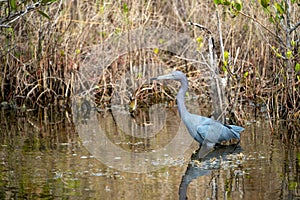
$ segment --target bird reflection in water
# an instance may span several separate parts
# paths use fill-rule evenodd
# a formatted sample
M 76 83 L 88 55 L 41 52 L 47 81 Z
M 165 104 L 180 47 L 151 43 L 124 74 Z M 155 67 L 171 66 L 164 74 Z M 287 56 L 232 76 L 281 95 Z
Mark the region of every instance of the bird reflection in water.
M 179 199 L 182 200 L 188 199 L 187 196 L 187 192 L 188 186 L 193 180 L 203 176 L 208 176 L 214 171 L 218 171 L 223 168 L 237 170 L 240 164 L 242 164 L 243 159 L 242 148 L 238 144 L 226 146 L 219 145 L 212 151 L 205 155 L 199 155 L 200 148 L 199 151 L 191 156 L 191 162 L 189 163 L 185 173 L 182 178 L 181 183 L 179 189 Z M 215 176 L 212 176 L 212 181 L 208 182 L 210 183 L 212 188 L 211 197 L 210 199 L 218 199 L 217 194 L 218 196 L 218 189 L 219 189 L 218 185 L 214 184 L 219 177 L 219 175 Z

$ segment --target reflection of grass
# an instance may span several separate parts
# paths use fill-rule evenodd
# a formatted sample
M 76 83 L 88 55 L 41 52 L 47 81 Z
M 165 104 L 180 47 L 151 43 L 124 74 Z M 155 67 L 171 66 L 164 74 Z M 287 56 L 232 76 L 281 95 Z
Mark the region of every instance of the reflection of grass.
M 15 104 L 19 107 L 33 107 L 37 106 L 46 107 L 50 104 L 55 104 L 59 106 L 68 106 L 75 78 L 82 62 L 88 56 L 91 45 L 99 45 L 125 31 L 150 27 L 167 27 L 175 31 L 189 33 L 198 45 L 198 51 L 204 55 L 201 61 L 205 63 L 207 47 L 204 34 L 201 30 L 191 29 L 185 23 L 189 21 L 197 22 L 209 28 L 215 36 L 215 44 L 218 58 L 223 57 L 219 51 L 220 42 L 218 42 L 218 27 L 214 4 L 201 1 L 190 3 L 186 1 L 171 2 L 167 1 L 148 1 L 142 2 L 134 0 L 133 1 L 101 2 L 79 1 L 75 3 L 71 1 L 63 1 L 41 9 L 50 16 L 51 21 L 36 12 L 32 12 L 19 19 L 9 28 L 1 30 L 2 37 L 1 56 L 1 73 L 0 77 L 1 89 L 0 100 Z M 232 18 L 224 11 L 221 16 L 221 25 L 226 55 L 224 55 L 226 63 L 218 59 L 218 64 L 224 78 L 226 78 L 227 94 L 230 103 L 237 100 L 238 104 L 230 105 L 235 111 L 232 115 L 241 119 L 247 115 L 241 108 L 241 103 L 249 99 L 256 104 L 265 103 L 269 117 L 299 117 L 299 102 L 298 98 L 288 101 L 285 91 L 285 84 L 284 63 L 273 52 L 269 46 L 278 41 L 265 30 L 259 29 L 246 18 L 241 16 Z M 113 63 L 105 68 L 104 76 L 100 78 L 98 93 L 100 97 L 98 103 L 105 107 L 110 104 L 111 97 L 116 86 L 112 80 L 120 80 L 125 72 L 133 73 L 136 66 L 142 71 L 146 60 L 151 61 L 155 64 L 164 64 L 163 68 L 172 68 L 176 67 L 166 61 L 177 62 L 175 56 L 170 56 L 166 60 L 160 59 L 164 53 L 154 47 L 151 54 L 134 52 L 121 56 Z M 256 4 L 243 2 L 244 12 L 248 12 L 258 20 L 264 22 L 265 16 L 261 13 Z M 206 91 L 199 89 L 202 84 L 191 84 L 192 88 L 202 93 Z M 177 65 L 188 73 L 191 71 L 183 65 Z M 134 81 L 144 77 L 141 73 Z M 297 12 L 294 12 L 293 18 L 297 18 Z M 195 72 L 190 78 L 197 77 Z M 161 40 L 160 44 L 169 42 Z M 294 93 L 300 93 L 297 88 Z M 219 6 L 219 13 L 223 12 Z M 131 102 L 127 98 L 127 103 Z M 292 59 L 300 59 L 296 57 Z
M 139 114 L 131 118 L 127 113 L 118 113 L 118 111 L 115 111 L 112 113 L 108 111 L 102 113 L 98 115 L 98 118 L 101 129 L 105 131 L 106 136 L 114 143 L 123 149 L 127 151 L 136 152 L 151 152 L 166 146 L 173 138 L 178 130 L 178 124 L 180 124 L 180 120 L 179 116 L 175 115 L 174 109 L 166 109 L 167 115 L 169 116 L 162 120 L 162 116 L 163 117 L 159 111 L 162 110 L 162 106 L 153 108 L 152 114 L 151 112 L 150 114 L 148 109 L 139 109 Z M 155 129 L 157 125 L 158 129 Z
M 290 181 L 288 185 L 289 190 L 293 190 L 297 189 L 298 185 L 298 182 L 294 181 Z

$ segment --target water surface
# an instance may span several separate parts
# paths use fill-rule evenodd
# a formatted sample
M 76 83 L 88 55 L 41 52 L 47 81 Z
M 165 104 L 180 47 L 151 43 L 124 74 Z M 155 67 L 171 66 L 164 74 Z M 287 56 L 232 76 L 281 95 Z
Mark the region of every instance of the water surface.
M 45 111 L 40 113 L 22 112 L 14 113 L 1 111 L 0 138 L 0 199 L 152 199 L 178 199 L 187 195 L 189 199 L 300 199 L 299 180 L 300 159 L 299 140 L 298 135 L 300 126 L 288 126 L 283 122 L 276 126 L 274 134 L 270 130 L 268 122 L 258 120 L 246 125 L 239 148 L 234 149 L 235 155 L 222 149 L 213 156 L 202 162 L 198 161 L 191 161 L 192 154 L 198 147 L 195 141 L 181 156 L 173 157 L 166 155 L 167 165 L 163 160 L 150 164 L 164 167 L 141 173 L 134 173 L 109 167 L 97 159 L 87 150 L 84 139 L 79 136 L 70 116 L 62 112 L 54 113 Z M 98 123 L 106 132 L 108 138 L 116 145 L 127 151 L 138 152 L 150 152 L 164 147 L 175 135 L 174 131 L 180 122 L 175 108 L 166 109 L 166 118 L 165 127 L 160 128 L 158 133 L 148 138 L 143 138 L 126 135 L 116 124 L 115 117 L 112 112 L 97 113 Z M 227 152 L 223 157 L 223 151 Z M 180 144 L 177 148 L 180 150 Z M 116 159 L 122 160 L 122 157 Z

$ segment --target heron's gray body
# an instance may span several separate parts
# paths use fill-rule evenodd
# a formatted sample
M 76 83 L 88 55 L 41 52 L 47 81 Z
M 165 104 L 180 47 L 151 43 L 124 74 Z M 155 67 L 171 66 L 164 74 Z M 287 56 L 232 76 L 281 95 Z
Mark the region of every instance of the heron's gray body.
M 192 114 L 191 114 L 187 116 L 182 118 L 182 119 L 186 126 L 191 136 L 197 141 L 201 144 L 206 140 L 207 143 L 215 144 L 216 143 L 220 143 L 223 141 L 227 141 L 231 139 L 235 139 L 240 140 L 240 132 L 245 129 L 241 127 L 232 125 L 225 125 L 217 121 L 210 118 L 200 116 Z
M 193 114 L 189 113 L 186 108 L 184 102 L 184 97 L 186 92 L 188 88 L 188 81 L 186 77 L 181 71 L 175 71 L 170 74 L 164 75 L 154 78 L 156 80 L 161 80 L 165 79 L 176 80 L 181 82 L 180 88 L 176 97 L 177 101 L 178 109 L 180 116 L 187 128 L 191 136 L 198 142 L 202 145 L 204 143 L 209 146 L 213 146 L 213 145 L 221 143 L 223 141 L 228 141 L 234 139 L 240 140 L 240 134 L 244 129 L 243 127 L 232 125 L 225 125 L 220 122 L 213 119 Z

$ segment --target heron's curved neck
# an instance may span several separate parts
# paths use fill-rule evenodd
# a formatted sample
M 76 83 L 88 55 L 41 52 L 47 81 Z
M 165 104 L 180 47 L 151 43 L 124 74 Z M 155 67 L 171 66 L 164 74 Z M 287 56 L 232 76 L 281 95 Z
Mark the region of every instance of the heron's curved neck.
M 177 101 L 178 109 L 180 116 L 183 117 L 187 114 L 189 114 L 189 113 L 186 108 L 184 100 L 185 95 L 188 89 L 188 84 L 186 80 L 186 82 L 182 81 L 181 84 L 181 85 L 176 97 Z

